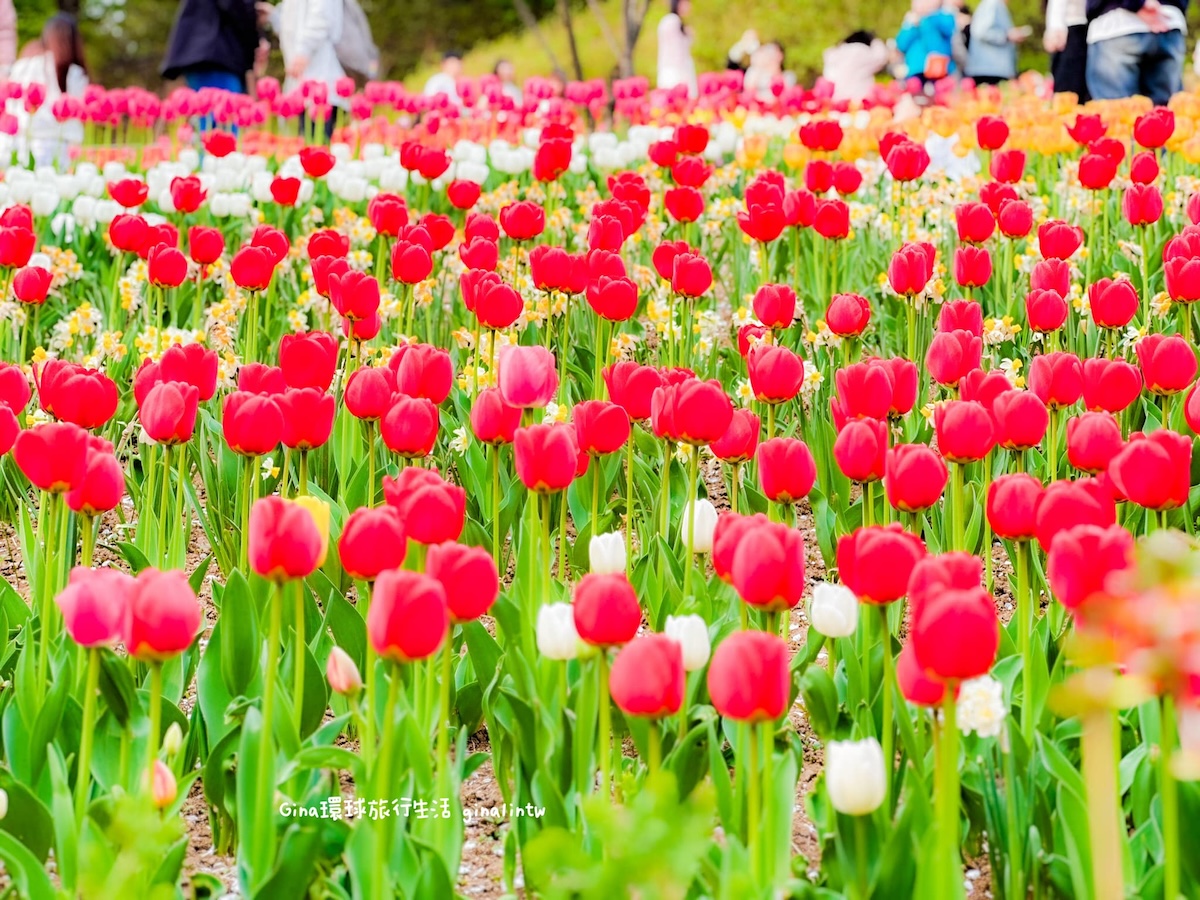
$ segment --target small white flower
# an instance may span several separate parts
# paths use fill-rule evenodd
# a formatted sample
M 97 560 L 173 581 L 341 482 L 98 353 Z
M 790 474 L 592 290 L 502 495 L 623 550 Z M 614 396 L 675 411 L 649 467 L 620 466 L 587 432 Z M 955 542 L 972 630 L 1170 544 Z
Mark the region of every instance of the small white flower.
M 620 532 L 608 532 L 591 536 L 589 544 L 589 572 L 596 574 L 624 574 L 626 567 L 626 556 L 624 538 Z
M 707 623 L 701 616 L 694 614 L 679 616 L 668 616 L 665 624 L 664 633 L 682 646 L 683 663 L 685 671 L 696 671 L 703 668 L 710 656 L 711 646 Z
M 692 529 L 692 551 L 697 554 L 706 554 L 711 552 L 713 547 L 713 537 L 717 521 L 717 512 L 712 503 L 706 499 L 701 498 L 688 503 L 682 513 L 680 536 L 686 547 L 689 535 L 689 522 L 693 522 Z
M 1003 698 L 1003 685 L 989 674 L 962 682 L 956 706 L 958 724 L 964 734 L 975 732 L 981 738 L 995 737 L 1002 732 L 1008 711 Z
M 883 751 L 878 741 L 873 737 L 858 741 L 832 741 L 825 748 L 825 776 L 830 802 L 837 811 L 847 815 L 859 816 L 870 814 L 882 804 L 886 791 Z
M 565 661 L 577 657 L 579 649 L 579 637 L 575 627 L 573 606 L 568 603 L 553 603 L 539 608 L 536 624 L 536 642 L 539 653 L 549 659 Z
M 819 582 L 814 586 L 809 615 L 810 623 L 817 632 L 831 638 L 848 637 L 854 634 L 857 626 L 859 610 L 858 600 L 854 593 L 844 585 Z

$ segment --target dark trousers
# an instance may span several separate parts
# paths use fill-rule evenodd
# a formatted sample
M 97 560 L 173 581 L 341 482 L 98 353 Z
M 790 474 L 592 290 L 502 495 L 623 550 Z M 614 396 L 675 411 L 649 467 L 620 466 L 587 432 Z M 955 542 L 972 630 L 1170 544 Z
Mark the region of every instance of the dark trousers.
M 1060 93 L 1068 92 L 1077 94 L 1081 104 L 1091 99 L 1086 80 L 1087 40 L 1087 24 L 1069 26 L 1066 44 L 1063 50 L 1053 55 L 1051 61 L 1051 71 L 1053 78 L 1055 92 Z

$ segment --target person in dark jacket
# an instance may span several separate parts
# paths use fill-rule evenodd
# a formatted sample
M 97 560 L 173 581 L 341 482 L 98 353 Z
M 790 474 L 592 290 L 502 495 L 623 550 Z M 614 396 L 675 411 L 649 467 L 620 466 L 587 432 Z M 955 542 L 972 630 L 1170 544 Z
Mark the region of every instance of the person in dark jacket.
M 254 70 L 260 42 L 259 25 L 254 0 L 181 0 L 162 68 L 162 76 L 167 79 L 183 78 L 192 90 L 208 87 L 243 93 L 247 90 L 247 74 Z
M 1185 52 L 1186 12 L 1188 0 L 1087 0 L 1086 11 L 1088 20 L 1086 76 L 1088 89 L 1093 99 L 1119 99 L 1136 95 L 1148 96 L 1156 105 L 1165 105 L 1174 93 L 1182 90 L 1182 71 Z

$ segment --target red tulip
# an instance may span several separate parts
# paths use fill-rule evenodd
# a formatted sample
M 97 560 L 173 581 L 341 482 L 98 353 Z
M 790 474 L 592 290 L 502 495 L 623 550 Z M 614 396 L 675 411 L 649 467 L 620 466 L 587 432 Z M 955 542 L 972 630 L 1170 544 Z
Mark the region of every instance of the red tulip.
M 632 640 L 641 624 L 642 614 L 634 589 L 623 575 L 588 573 L 576 584 L 573 594 L 573 608 L 576 630 L 582 640 L 594 646 L 605 647 L 626 644 Z
M 1107 128 L 1100 115 L 1085 115 L 1081 114 L 1076 116 L 1075 122 L 1066 128 L 1069 134 L 1081 147 L 1085 147 L 1106 133 Z
M 13 413 L 20 413 L 26 406 L 31 398 L 32 394 L 27 377 L 19 365 L 0 362 L 0 405 L 7 406 Z
M 1038 229 L 1038 239 L 1040 252 L 1044 260 L 1056 259 L 1061 260 L 1067 260 L 1071 258 L 1083 243 L 1083 230 L 1060 220 L 1053 220 L 1043 223 Z
M 369 367 L 356 370 L 345 383 L 344 400 L 346 407 L 355 417 L 365 421 L 376 421 L 382 418 L 391 407 L 391 399 L 396 387 L 394 374 L 390 368 L 378 367 Z
M 511 443 L 514 439 L 516 430 L 520 425 L 522 412 L 520 408 L 508 405 L 497 388 L 488 388 L 478 393 L 470 413 L 471 430 L 478 441 L 496 446 Z
M 545 210 L 537 204 L 530 201 L 518 201 L 500 209 L 499 222 L 506 235 L 514 240 L 521 241 L 529 240 L 542 234 L 545 228 Z
M 1094 191 L 1106 189 L 1117 175 L 1118 163 L 1101 154 L 1088 152 L 1080 159 L 1079 168 L 1079 176 L 1080 184 L 1086 189 Z
M 677 383 L 663 385 L 655 390 L 651 404 L 651 424 L 656 435 L 695 445 L 709 444 L 721 438 L 732 419 L 733 405 L 717 381 L 702 381 L 693 377 Z
M 756 399 L 771 404 L 783 403 L 796 397 L 803 383 L 804 375 L 804 362 L 790 349 L 782 345 L 760 344 L 752 349 L 746 359 L 750 384 Z
M 954 210 L 958 236 L 959 240 L 964 243 L 975 244 L 981 244 L 987 241 L 994 232 L 996 224 L 995 219 L 991 211 L 985 204 L 969 202 L 960 204 Z
M 884 478 L 886 456 L 888 448 L 888 428 L 885 421 L 873 419 L 857 419 L 847 423 L 838 434 L 833 447 L 834 458 L 840 470 L 849 480 L 864 483 Z
M 296 205 L 301 185 L 301 179 L 292 177 L 275 176 L 270 185 L 270 192 L 273 200 L 281 206 L 292 207 Z
M 199 398 L 197 389 L 191 385 L 174 382 L 162 382 L 153 387 L 139 406 L 139 420 L 144 430 L 155 443 L 172 445 L 189 441 L 194 433 Z
M 1081 398 L 1083 390 L 1083 372 L 1081 360 L 1073 354 L 1065 352 L 1054 352 L 1036 356 L 1032 359 L 1029 372 L 1029 387 L 1049 409 L 1056 409 L 1073 405 Z
M 928 675 L 916 660 L 910 640 L 905 643 L 896 659 L 895 673 L 901 693 L 908 702 L 920 706 L 935 708 L 941 706 L 944 701 L 947 685 Z
M 906 138 L 895 144 L 887 153 L 882 153 L 887 167 L 894 180 L 901 182 L 907 182 L 914 181 L 922 176 L 930 163 L 930 157 L 924 146 Z
M 447 198 L 456 209 L 463 210 L 468 210 L 475 206 L 481 195 L 481 186 L 471 181 L 455 180 L 448 185 L 446 190 Z
M 17 300 L 23 303 L 34 305 L 44 303 L 47 298 L 53 283 L 54 275 L 49 270 L 38 266 L 27 266 L 18 270 L 12 278 L 12 291 Z
M 225 246 L 224 237 L 220 229 L 202 226 L 192 226 L 188 233 L 188 245 L 190 258 L 199 265 L 204 266 L 214 263 L 224 254 Z
M 712 454 L 725 463 L 740 464 L 754 457 L 757 448 L 761 423 L 758 416 L 746 409 L 736 408 L 724 435 L 709 446 Z
M 406 556 L 407 544 L 403 518 L 397 509 L 390 505 L 377 508 L 362 507 L 355 510 L 347 517 L 338 541 L 338 551 L 341 564 L 347 575 L 355 580 L 374 581 L 383 571 L 400 568 Z
M 906 244 L 892 256 L 888 269 L 888 281 L 894 292 L 902 296 L 914 296 L 924 291 L 933 273 L 933 258 L 918 245 Z
M 694 155 L 676 159 L 671 165 L 671 174 L 676 184 L 698 188 L 703 186 L 714 171 L 713 167 Z
M 987 518 L 994 533 L 1002 539 L 1021 541 L 1033 539 L 1036 531 L 1036 510 L 1044 492 L 1042 484 L 1033 476 L 1023 473 L 1013 473 L 1000 476 L 989 485 L 986 503 Z
M 833 166 L 833 187 L 838 194 L 844 197 L 852 195 L 859 190 L 863 182 L 864 175 L 853 163 L 845 162 L 836 162 Z
M 1102 480 L 1095 478 L 1082 478 L 1072 481 L 1054 481 L 1049 484 L 1037 508 L 1036 523 L 1036 536 L 1043 551 L 1048 550 L 1055 535 L 1061 531 L 1078 524 L 1092 524 L 1105 527 L 1116 523 L 1116 504 L 1110 489 Z
M 390 451 L 408 459 L 418 459 L 428 456 L 436 442 L 439 424 L 438 406 L 426 398 L 411 397 L 400 393 L 393 395 L 389 409 L 380 422 L 380 433 L 384 443 Z
M 1177 335 L 1169 335 L 1155 333 L 1144 337 L 1134 346 L 1146 389 L 1156 395 L 1170 395 L 1186 390 L 1197 375 L 1197 363 L 1194 350 L 1185 339 Z
M 1134 124 L 1133 132 L 1135 141 L 1141 146 L 1151 149 L 1156 149 L 1164 146 L 1171 137 L 1175 129 L 1175 115 L 1173 111 L 1165 107 L 1156 107 L 1138 117 Z
M 1106 278 L 1093 283 L 1088 290 L 1090 313 L 1097 326 L 1103 328 L 1125 328 L 1137 313 L 1140 304 L 1138 295 L 1132 284 L 1126 279 L 1111 280 Z
M 990 254 L 986 249 L 972 246 L 964 246 L 956 249 L 954 260 L 954 273 L 956 281 L 962 287 L 981 287 L 987 284 L 991 277 L 992 271 L 992 264 Z
M 448 637 L 450 624 L 445 592 L 440 582 L 428 575 L 399 569 L 391 569 L 380 573 L 375 583 L 367 619 L 367 633 L 372 646 L 380 657 L 399 663 L 415 662 L 433 656 Z
M 108 442 L 92 438 L 103 446 L 91 442 L 84 452 L 81 468 L 78 472 L 75 482 L 66 497 L 68 507 L 75 512 L 90 516 L 98 515 L 114 509 L 120 502 L 125 492 L 125 480 L 124 473 Z
M 113 182 L 108 182 L 106 186 L 108 194 L 117 204 L 126 209 L 133 209 L 145 202 L 149 194 L 149 187 L 147 183 L 138 178 L 126 178 Z
M 755 530 L 753 540 L 740 542 L 734 554 L 731 569 L 732 583 L 739 596 L 747 605 L 771 611 L 784 611 L 799 604 L 805 585 L 805 557 L 803 536 L 800 532 L 781 523 L 766 523 L 762 528 Z
M 569 168 L 572 154 L 572 144 L 570 140 L 559 138 L 544 139 L 536 150 L 532 168 L 535 179 L 540 182 L 547 182 L 554 181 Z
M 813 226 L 814 230 L 824 238 L 828 240 L 839 240 L 847 238 L 850 232 L 850 224 L 849 207 L 845 202 L 839 199 L 826 199 L 817 202 Z
M 462 488 L 444 481 L 434 470 L 411 466 L 401 470 L 395 478 L 386 475 L 383 480 L 383 492 L 386 503 L 396 508 L 402 516 L 407 536 L 420 544 L 429 545 L 457 540 L 464 528 L 466 495 Z
M 1027 320 L 1031 329 L 1037 332 L 1048 333 L 1061 328 L 1066 321 L 1069 309 L 1066 300 L 1055 290 L 1032 290 L 1026 296 L 1025 305 Z
M 327 391 L 331 384 L 336 370 L 338 355 L 338 342 L 331 334 L 321 331 L 303 333 L 290 333 L 282 336 L 279 348 L 279 362 L 286 384 L 292 388 L 315 388 L 320 391 Z
M 1167 293 L 1174 301 L 1191 304 L 1200 299 L 1200 259 L 1179 257 L 1164 260 L 1163 268 Z
M 952 332 L 939 332 L 934 335 L 925 359 L 926 368 L 934 381 L 944 386 L 956 386 L 967 373 L 979 367 L 982 357 L 982 339 L 966 330 L 957 330 Z
M 182 571 L 161 571 L 150 567 L 141 571 L 135 580 L 132 591 L 128 596 L 122 631 L 122 640 L 130 656 L 142 661 L 162 661 L 178 655 L 190 647 L 201 627 L 202 613 L 199 601 Z
M 481 548 L 447 542 L 429 547 L 426 559 L 426 573 L 440 582 L 445 592 L 450 618 L 453 623 L 461 624 L 475 620 L 487 613 L 497 598 L 499 591 L 499 577 L 496 564 L 489 553 Z
M 574 407 L 573 418 L 579 450 L 595 456 L 615 452 L 621 448 L 630 437 L 631 429 L 628 415 L 620 405 L 606 401 L 583 401 Z
M 1122 497 L 1144 508 L 1158 510 L 1172 509 L 1185 505 L 1189 495 L 1193 439 L 1164 428 L 1145 434 L 1138 432 L 1131 435 L 1128 443 L 1110 461 L 1107 472 L 1114 486 Z
M 150 250 L 147 260 L 148 266 L 148 280 L 152 285 L 162 288 L 174 288 L 182 284 L 187 275 L 187 259 L 178 249 L 160 244 Z
M 1026 237 L 1032 229 L 1033 223 L 1033 211 L 1027 202 L 1011 199 L 1002 203 L 997 214 L 997 224 L 1000 231 L 1005 237 L 1014 239 Z
M 222 428 L 226 443 L 235 453 L 248 456 L 260 456 L 271 452 L 280 443 L 283 427 L 282 415 L 276 401 L 270 396 L 236 390 L 225 398 L 222 413 Z
M 511 286 L 499 280 L 498 276 L 493 279 L 480 281 L 473 310 L 482 327 L 495 330 L 508 328 L 514 324 L 524 310 L 524 302 L 519 292 Z
M 120 638 L 126 611 L 127 597 L 134 591 L 135 579 L 129 575 L 116 569 L 105 568 L 95 569 L 78 566 L 71 570 L 68 586 L 55 597 L 55 602 L 61 610 L 65 629 L 75 643 L 82 647 L 112 647 Z
M 72 489 L 81 478 L 85 457 L 89 444 L 89 435 L 82 428 L 69 422 L 41 424 L 18 434 L 13 445 L 14 460 L 24 475 L 36 488 L 53 493 L 64 493 Z
M 711 288 L 713 281 L 713 273 L 707 260 L 701 255 L 683 251 L 674 257 L 671 278 L 671 288 L 673 292 L 685 297 L 696 298 L 702 296 Z
M 423 281 L 433 272 L 433 262 L 430 250 L 418 243 L 398 240 L 393 246 L 391 255 L 392 275 L 395 280 L 407 285 L 414 285 Z
M 1085 407 L 1090 410 L 1102 410 L 1113 413 L 1120 413 L 1136 400 L 1141 391 L 1142 383 L 1141 373 L 1137 368 L 1123 360 L 1112 360 L 1101 358 L 1089 358 L 1083 362 L 1083 395 Z
M 274 495 L 256 500 L 251 509 L 248 534 L 250 567 L 257 575 L 279 582 L 305 578 L 322 565 L 325 557 L 327 537 L 309 509 L 303 505 Z
M 1002 117 L 989 115 L 980 117 L 976 122 L 976 131 L 977 141 L 981 149 L 989 151 L 999 150 L 1007 141 L 1009 134 L 1009 127 Z
M 533 425 L 517 429 L 514 440 L 515 467 L 518 476 L 527 489 L 539 493 L 552 493 L 566 489 L 575 478 L 580 450 L 574 428 L 568 425 L 555 423 Z
M 385 193 L 380 193 L 370 200 L 367 207 L 367 215 L 373 227 L 378 234 L 390 237 L 395 237 L 401 228 L 408 224 L 408 214 L 405 200 L 397 195 Z
M 401 344 L 387 364 L 395 375 L 396 390 L 408 396 L 425 398 L 440 405 L 449 395 L 453 381 L 453 366 L 448 352 L 430 344 Z
M 826 312 L 826 324 L 832 333 L 844 338 L 860 336 L 870 322 L 871 308 L 868 299 L 858 294 L 846 293 L 835 295 L 831 300 Z
M 979 557 L 960 551 L 953 551 L 935 555 L 923 556 L 913 568 L 907 584 L 908 599 L 914 615 L 920 615 L 920 609 L 929 599 L 946 590 L 968 590 L 981 587 L 983 578 L 983 566 Z
M 762 443 L 758 450 L 759 479 L 763 494 L 772 502 L 795 503 L 807 496 L 815 483 L 816 475 L 815 461 L 808 446 L 800 439 L 777 437 Z
M 1143 227 L 1154 224 L 1163 216 L 1163 197 L 1156 186 L 1144 184 L 1134 184 L 1125 190 L 1122 202 L 1122 213 L 1129 224 L 1136 227 Z
M 754 296 L 752 304 L 755 315 L 764 326 L 773 329 L 788 329 L 794 321 L 797 299 L 795 292 L 790 286 L 777 284 L 765 284 L 760 286 Z
M 40 405 L 42 409 L 58 420 L 71 422 L 87 430 L 93 430 L 107 423 L 115 414 L 118 401 L 118 394 L 115 382 L 99 371 L 56 359 L 49 359 L 35 373 Z
M 672 219 L 678 222 L 690 223 L 696 221 L 703 214 L 705 206 L 703 195 L 697 189 L 690 187 L 678 187 L 665 192 L 663 199 L 665 208 Z
M 499 249 L 497 244 L 484 238 L 478 238 L 468 242 L 464 242 L 459 245 L 458 252 L 462 261 L 467 267 L 489 271 L 494 271 L 498 265 Z
M 125 252 L 140 253 L 146 241 L 149 227 L 141 216 L 128 214 L 119 214 L 113 218 L 109 225 L 109 240 L 118 251 Z M 17 232 L 24 231 L 33 239 L 32 231 L 18 229 L 0 230 L 0 243 L 12 243 L 13 247 L 5 247 L 0 253 L 0 258 L 18 258 L 24 248 L 17 244 L 22 240 L 27 240 L 31 256 L 34 240 L 24 238 Z
M 781 203 L 749 204 L 747 210 L 737 212 L 737 220 L 740 230 L 752 240 L 762 243 L 768 243 L 777 239 L 788 224 Z M 827 201 L 822 201 L 818 205 L 818 212 L 822 203 Z
M 894 602 L 906 594 L 913 569 L 926 553 L 925 546 L 919 538 L 903 529 L 897 522 L 887 526 L 861 527 L 839 538 L 837 546 L 837 561 L 839 576 L 844 584 L 857 595 L 861 602 L 878 605 Z
M 947 590 L 932 596 L 914 612 L 911 637 L 914 655 L 918 664 L 932 675 L 944 681 L 953 683 L 987 674 L 994 662 L 999 643 L 999 628 L 994 599 L 981 586 L 968 590 Z
M 974 401 L 948 401 L 935 407 L 934 420 L 939 452 L 948 460 L 961 464 L 983 459 L 995 446 L 995 432 L 992 417 L 981 403 Z
M 682 649 L 678 641 L 663 634 L 648 633 L 635 638 L 618 652 L 613 662 L 610 677 L 610 691 L 613 701 L 625 715 L 658 718 L 676 714 L 681 708 L 686 685 Z
M 239 370 L 237 386 L 239 391 L 275 396 L 283 394 L 287 388 L 287 384 L 281 368 L 255 362 L 243 364 Z
M 1067 609 L 1077 612 L 1082 611 L 1089 601 L 1108 594 L 1111 576 L 1129 569 L 1133 563 L 1134 539 L 1128 531 L 1115 524 L 1104 527 L 1090 524 L 1082 524 L 1066 529 L 1056 535 L 1048 552 L 1046 574 L 1052 592 Z
M 1132 158 L 1130 168 L 1130 178 L 1133 183 L 1145 185 L 1153 184 L 1158 178 L 1160 171 L 1156 155 L 1151 151 L 1141 151 Z
M 638 289 L 636 283 L 628 277 L 617 278 L 601 277 L 587 286 L 586 298 L 589 305 L 600 317 L 615 322 L 625 322 L 634 316 L 638 302 Z
M 982 309 L 979 303 L 969 300 L 954 300 L 943 303 L 938 318 L 937 330 L 943 332 L 951 332 L 959 330 L 967 331 L 980 338 L 983 333 L 983 318 Z
M 1075 468 L 1090 474 L 1097 474 L 1107 470 L 1109 463 L 1123 448 L 1124 442 L 1118 422 L 1110 412 L 1086 412 L 1067 421 L 1067 453 L 1070 464 Z
M 884 483 L 887 499 L 894 508 L 908 512 L 919 512 L 936 504 L 941 497 L 948 481 L 948 471 L 942 457 L 925 444 L 900 444 L 888 451 L 885 460 L 885 478 Z
M 990 175 L 999 182 L 1010 184 L 1015 184 L 1021 181 L 1024 175 L 1026 156 L 1024 151 L 1015 149 L 996 153 L 991 160 Z
M 1012 450 L 1027 450 L 1040 443 L 1049 426 L 1049 412 L 1044 402 L 1034 392 L 1023 390 L 1012 390 L 1001 393 L 994 399 L 991 410 L 995 426 L 997 443 L 1002 448 Z
M 760 631 L 737 631 L 716 646 L 707 675 L 707 688 L 714 707 L 720 715 L 735 721 L 754 723 L 777 720 L 787 711 L 792 685 L 788 645 L 777 635 Z
M 507 345 L 500 350 L 498 365 L 498 385 L 505 402 L 512 406 L 524 409 L 543 408 L 554 396 L 558 387 L 557 365 L 553 353 L 540 346 L 527 346 Z
M 892 384 L 892 395 L 889 416 L 898 418 L 907 415 L 915 405 L 918 383 L 918 374 L 916 364 L 902 357 L 893 357 L 887 359 L 871 360 L 872 364 L 883 368 L 890 377 Z
M 236 284 L 245 290 L 256 291 L 265 290 L 269 285 L 275 269 L 275 255 L 269 248 L 258 246 L 244 246 L 234 255 L 230 265 L 230 274 Z
M 656 389 L 664 384 L 662 374 L 653 367 L 640 365 L 632 361 L 621 361 L 607 367 L 602 371 L 610 399 L 625 409 L 631 420 L 645 420 L 651 416 L 652 399 Z
M 275 398 L 282 417 L 281 443 L 287 448 L 307 451 L 324 445 L 331 436 L 336 410 L 336 403 L 333 396 L 315 388 L 293 388 Z

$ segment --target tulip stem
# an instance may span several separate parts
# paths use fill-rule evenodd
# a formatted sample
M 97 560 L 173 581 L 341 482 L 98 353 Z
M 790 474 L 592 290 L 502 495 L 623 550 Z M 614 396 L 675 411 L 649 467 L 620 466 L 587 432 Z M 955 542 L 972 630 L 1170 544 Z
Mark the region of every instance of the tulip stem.
M 1017 607 L 1018 637 L 1022 660 L 1021 732 L 1027 743 L 1032 740 L 1033 719 L 1032 714 L 1032 684 L 1031 686 L 1033 612 L 1029 581 L 1030 545 L 1028 541 L 1020 541 L 1016 547 Z
M 393 665 L 389 677 L 389 683 L 384 714 L 383 728 L 376 771 L 372 773 L 375 777 L 373 792 L 376 798 L 382 801 L 390 779 L 391 759 L 393 755 L 395 710 L 398 702 L 400 675 L 399 666 Z M 390 855 L 391 826 L 392 820 L 390 816 L 386 816 L 381 819 L 375 842 L 375 869 L 376 883 L 381 895 L 386 893 L 383 889 L 387 882 L 388 862 Z
M 169 564 L 166 549 L 166 521 L 168 517 L 168 506 L 170 494 L 170 474 L 172 467 L 172 459 L 173 447 L 169 444 L 164 446 L 164 454 L 162 464 L 159 504 L 157 512 L 157 538 L 155 548 L 160 564 L 164 569 Z
M 589 513 L 589 522 L 592 536 L 598 535 L 597 520 L 597 513 L 599 498 L 601 474 L 600 470 L 599 459 L 593 457 L 592 464 L 592 480 L 591 503 Z
M 991 522 L 985 513 L 982 518 L 984 534 L 983 539 L 983 552 L 985 567 L 985 586 L 988 593 L 992 593 L 994 585 L 993 572 L 993 540 Z M 985 504 L 992 481 L 992 458 L 990 450 L 982 459 L 983 473 L 983 482 L 981 494 Z
M 697 501 L 696 497 L 699 462 L 699 447 L 692 446 L 688 464 L 688 490 L 689 498 L 688 505 L 685 509 L 688 515 L 687 528 L 687 553 L 685 561 L 682 599 L 686 602 L 689 595 L 692 569 L 694 564 L 695 524 Z
M 869 527 L 874 524 L 874 481 L 866 481 L 863 485 L 862 501 L 863 521 L 863 525 Z
M 890 815 L 890 788 L 892 780 L 894 757 L 893 685 L 895 681 L 894 664 L 888 615 L 888 605 L 878 605 L 882 654 L 883 661 L 881 741 L 884 761 L 885 795 Z
M 93 516 L 83 515 L 81 521 L 81 528 L 82 532 L 81 543 L 80 565 L 86 568 L 90 568 L 93 560 L 95 539 L 95 521 Z
M 1175 716 L 1173 700 L 1169 694 L 1164 693 L 1160 700 L 1159 781 L 1162 815 L 1164 882 L 1164 900 L 1177 900 L 1181 892 L 1180 860 L 1179 855 L 1179 809 L 1177 787 L 1171 764 L 1175 741 Z
M 961 463 L 952 463 L 952 500 L 954 516 L 954 550 L 966 551 L 966 539 L 964 497 L 964 471 L 965 465 Z
M 241 536 L 241 543 L 239 555 L 239 563 L 247 566 L 248 572 L 249 554 L 249 530 L 250 510 L 252 503 L 251 495 L 253 487 L 254 456 L 245 456 L 243 462 L 242 486 L 243 514 Z
M 366 504 L 369 508 L 374 506 L 376 475 L 376 465 L 375 442 L 373 432 L 373 423 L 369 420 L 363 421 L 366 450 L 368 462 L 368 479 Z
M 50 651 L 51 631 L 50 623 L 53 610 L 53 599 L 55 592 L 53 580 L 53 560 L 56 549 L 55 535 L 59 502 L 57 495 L 49 494 L 43 491 L 41 507 L 39 511 L 38 534 L 42 539 L 41 579 L 40 590 L 42 591 L 40 617 L 40 652 L 38 656 L 38 669 L 37 686 L 40 691 L 47 685 L 48 660 Z
M 1012 750 L 997 747 L 998 751 L 1004 759 L 1005 800 L 1009 850 L 1009 874 L 1006 895 L 1013 898 L 1025 898 L 1025 871 L 1023 862 L 1025 837 L 1019 830 L 1017 808 L 1017 783 Z
M 365 713 L 363 717 L 363 738 L 360 743 L 364 764 L 370 771 L 375 751 L 375 744 L 374 740 L 376 720 L 375 693 L 376 683 L 376 656 L 372 641 L 366 640 L 365 706 Z M 362 615 L 365 623 L 369 610 L 372 586 L 371 582 L 364 582 L 359 595 Z
M 869 866 L 867 850 L 868 838 L 866 827 L 867 817 L 863 815 L 853 816 L 855 827 L 855 850 L 858 892 L 857 896 L 863 900 L 868 900 L 870 895 Z
M 81 729 L 81 738 L 77 769 L 75 791 L 75 815 L 77 832 L 82 826 L 90 790 L 90 768 L 92 753 L 94 724 L 99 677 L 99 647 L 88 647 L 88 656 Z
M 1117 727 L 1115 712 L 1108 709 L 1097 709 L 1084 715 L 1081 744 L 1082 768 L 1086 786 L 1091 854 L 1093 869 L 1093 889 L 1095 900 L 1117 900 L 1125 896 L 1121 846 L 1122 815 L 1120 810 L 1116 763 L 1118 758 Z
M 567 583 L 568 577 L 566 558 L 567 538 L 567 520 L 568 506 L 566 490 L 564 489 L 560 494 L 559 524 L 557 540 L 558 558 L 558 564 L 557 571 L 560 582 Z
M 732 466 L 731 489 L 731 509 L 735 514 L 739 512 L 739 496 L 740 476 L 742 463 L 736 463 Z
M 1046 483 L 1048 484 L 1057 479 L 1058 447 L 1058 423 L 1059 411 L 1057 407 L 1052 407 L 1049 411 L 1048 443 L 1047 472 Z
M 498 568 L 502 569 L 500 557 L 500 534 L 501 500 L 499 468 L 500 448 L 492 445 L 489 458 L 490 468 L 492 503 L 492 555 Z
M 308 450 L 301 449 L 299 455 L 299 464 L 297 494 L 299 496 L 306 496 L 308 492 L 308 473 L 307 469 L 308 457 Z
M 649 729 L 648 746 L 648 755 L 647 768 L 649 774 L 657 773 L 661 766 L 662 748 L 662 740 L 657 723 L 650 723 Z
M 440 657 L 439 706 L 439 727 L 437 739 L 437 761 L 439 775 L 448 775 L 449 757 L 450 684 L 453 676 L 452 663 L 453 628 L 451 628 L 444 640 Z M 449 786 L 448 779 L 443 785 Z
M 768 403 L 767 408 L 766 439 L 771 440 L 775 435 L 775 403 Z
M 598 688 L 598 749 L 600 780 L 599 791 L 606 802 L 611 802 L 611 794 L 609 786 L 609 776 L 611 745 L 611 709 L 610 705 L 607 651 L 602 647 L 597 658 Z
M 747 726 L 748 736 L 747 750 L 745 762 L 749 770 L 747 776 L 747 847 L 750 858 L 752 876 L 756 879 L 761 871 L 761 864 L 759 848 L 759 834 L 761 822 L 761 781 L 759 771 L 759 723 L 751 723 Z
M 940 780 L 936 803 L 939 836 L 941 843 L 941 852 L 946 868 L 940 893 L 942 897 L 952 900 L 962 896 L 962 880 L 959 833 L 960 794 L 958 764 L 959 746 L 959 735 L 956 719 L 956 690 L 954 684 L 947 684 L 942 703 L 942 719 L 939 745 L 940 753 L 938 764 Z
M 267 601 L 269 618 L 266 662 L 263 670 L 262 719 L 262 744 L 259 754 L 259 764 L 257 776 L 258 795 L 270 810 L 274 804 L 274 784 L 270 783 L 272 779 L 274 756 L 273 722 L 275 697 L 275 686 L 279 661 L 279 649 L 282 626 L 282 605 L 284 601 L 283 582 L 276 582 L 274 590 Z
M 147 767 L 147 791 L 152 792 L 155 763 L 158 756 L 160 743 L 162 696 L 163 689 L 162 680 L 162 667 L 160 662 L 152 661 L 150 668 L 149 725 L 149 737 Z
M 298 730 L 303 736 L 302 722 L 304 709 L 305 667 L 307 651 L 305 617 L 305 600 L 303 583 L 298 581 L 295 585 L 294 610 L 296 641 L 294 666 L 293 699 L 295 707 Z
M 631 433 L 626 445 L 626 511 L 625 534 L 626 562 L 626 575 L 628 579 L 632 576 L 632 535 L 634 528 L 635 496 L 634 475 L 635 431 L 631 428 Z

